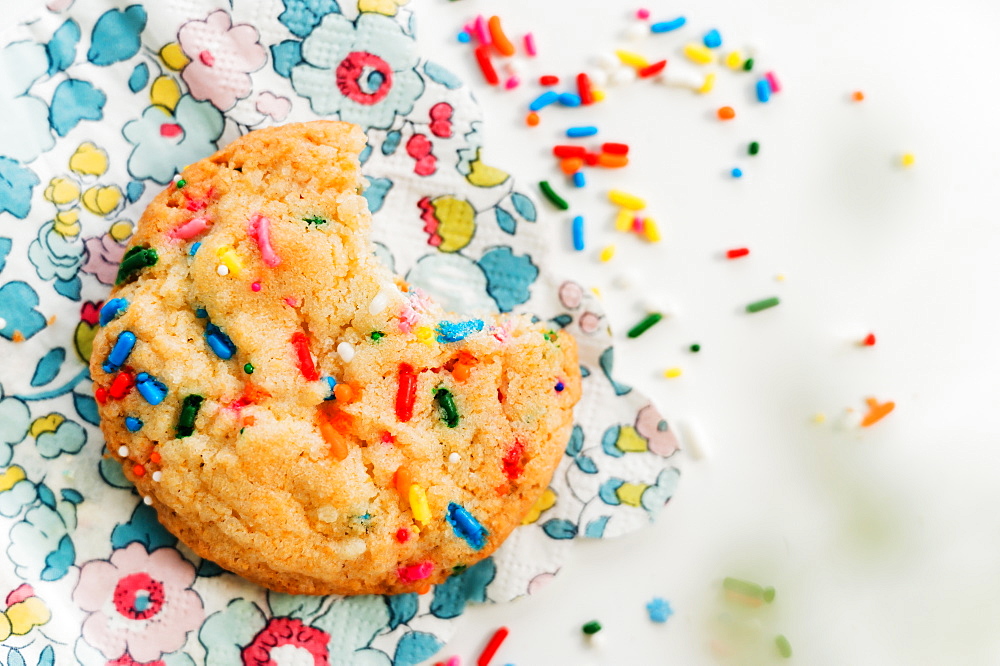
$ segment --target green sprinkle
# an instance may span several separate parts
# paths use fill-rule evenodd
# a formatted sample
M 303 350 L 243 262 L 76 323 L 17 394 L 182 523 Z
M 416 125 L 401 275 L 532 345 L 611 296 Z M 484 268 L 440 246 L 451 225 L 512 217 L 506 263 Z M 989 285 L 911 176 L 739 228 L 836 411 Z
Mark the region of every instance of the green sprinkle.
M 468 565 L 460 564 L 453 567 L 452 568 L 452 573 L 455 574 L 460 573 L 468 568 Z
M 129 250 L 124 256 L 121 262 L 115 283 L 116 286 L 131 279 L 135 273 L 144 268 L 150 267 L 156 264 L 158 260 L 158 255 L 156 249 L 140 246 L 136 246 Z
M 558 339 L 558 335 L 554 330 L 549 330 L 543 334 L 545 340 L 550 342 L 554 342 Z
M 752 71 L 754 64 L 754 58 L 749 58 L 743 62 L 743 71 Z
M 765 589 L 754 582 L 728 577 L 723 580 L 723 587 L 725 591 L 756 600 L 765 600 Z M 774 592 L 773 588 L 768 588 L 771 592 L 771 601 L 774 597 Z
M 760 148 L 760 144 L 756 141 L 754 141 L 749 144 L 748 151 L 749 155 L 758 155 Z
M 767 603 L 771 603 L 775 600 L 776 593 L 775 588 L 771 587 L 764 588 L 762 598 Z
M 318 216 L 312 216 L 310 217 L 303 218 L 303 221 L 310 225 L 314 225 L 319 226 L 327 223 L 328 221 Z
M 582 630 L 584 634 L 589 635 L 593 635 L 600 631 L 602 628 L 601 624 L 597 621 L 590 621 L 583 625 Z
M 252 363 L 246 363 L 243 368 L 245 373 L 248 374 L 253 374 L 253 373 L 255 369 Z
M 380 331 L 374 331 L 370 333 L 370 337 L 373 342 L 377 342 L 386 335 Z
M 185 187 L 187 183 L 185 179 L 179 179 L 176 183 L 176 187 L 177 189 L 181 189 Z
M 553 190 L 548 181 L 542 181 L 538 184 L 541 190 L 547 199 L 556 207 L 561 210 L 569 210 L 569 204 Z
M 663 315 L 659 313 L 651 313 L 641 321 L 634 326 L 628 331 L 627 336 L 630 338 L 637 338 L 658 322 L 662 320 Z
M 189 395 L 184 398 L 178 421 L 176 428 L 177 438 L 184 438 L 193 434 L 195 421 L 204 398 L 199 395 Z
M 781 634 L 775 637 L 775 644 L 781 657 L 786 658 L 790 658 L 792 655 L 792 648 L 787 638 Z
M 443 418 L 449 428 L 456 428 L 459 422 L 459 414 L 453 397 L 449 390 L 442 388 L 435 391 L 435 398 L 442 410 L 443 414 Z
M 697 343 L 693 343 L 695 344 L 691 344 L 689 348 L 692 353 L 696 353 L 700 351 L 701 349 L 701 345 Z
M 777 306 L 780 302 L 779 297 L 773 297 L 764 299 L 751 303 L 746 306 L 746 311 L 749 313 L 755 313 Z

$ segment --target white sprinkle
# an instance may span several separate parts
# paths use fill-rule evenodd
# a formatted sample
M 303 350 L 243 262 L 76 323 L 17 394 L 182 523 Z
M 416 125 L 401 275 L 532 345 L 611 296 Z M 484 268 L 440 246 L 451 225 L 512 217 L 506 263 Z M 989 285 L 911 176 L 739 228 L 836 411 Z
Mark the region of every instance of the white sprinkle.
M 143 503 L 148 506 L 152 504 L 153 502 L 152 498 L 149 496 L 144 496 L 143 499 Z
M 637 78 L 637 71 L 632 67 L 622 65 L 612 72 L 610 78 L 610 84 L 615 85 L 625 85 L 634 82 Z
M 162 478 L 162 472 L 158 470 L 152 473 L 152 480 L 155 482 L 160 482 Z
M 650 34 L 650 28 L 646 23 L 640 22 L 635 22 L 625 30 L 625 38 L 630 41 L 638 41 L 643 39 Z
M 704 75 L 700 72 L 692 68 L 673 62 L 670 66 L 657 80 L 668 86 L 699 90 L 704 83 Z
M 456 452 L 452 452 L 449 456 L 449 462 L 453 464 L 459 462 L 461 458 L 459 454 Z
M 8 327 L 7 326 L 7 322 L 4 318 L 0 317 L 0 329 Z
M 217 273 L 221 276 L 227 276 L 229 273 L 229 269 L 225 264 L 220 264 L 217 268 Z
M 603 69 L 597 69 L 587 72 L 589 78 L 593 86 L 599 89 L 603 88 L 607 85 L 609 77 L 607 71 Z
M 347 363 L 351 362 L 355 355 L 355 348 L 349 342 L 340 342 L 337 347 L 337 352 L 343 361 Z
M 705 439 L 699 426 L 693 422 L 685 421 L 677 424 L 680 436 L 680 443 L 682 450 L 687 451 L 693 460 L 701 460 L 706 457 L 706 453 L 704 445 Z
M 118 448 L 118 454 L 119 456 L 124 458 L 128 457 L 129 451 L 128 447 L 124 445 L 123 445 Z
M 599 67 L 605 70 L 614 70 L 620 63 L 619 57 L 611 52 L 604 52 L 599 54 L 595 57 L 595 61 Z
M 383 312 L 388 305 L 390 294 L 386 289 L 382 289 L 371 301 L 368 310 L 370 314 L 375 315 Z

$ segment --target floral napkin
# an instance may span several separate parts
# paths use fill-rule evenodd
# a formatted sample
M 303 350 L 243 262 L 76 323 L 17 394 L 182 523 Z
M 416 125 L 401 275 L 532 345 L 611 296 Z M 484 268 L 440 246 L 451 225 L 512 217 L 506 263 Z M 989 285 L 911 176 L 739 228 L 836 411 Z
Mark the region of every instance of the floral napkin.
M 603 311 L 590 292 L 549 272 L 545 256 L 551 244 L 543 213 L 507 172 L 483 162 L 479 110 L 469 90 L 445 68 L 419 57 L 406 0 L 272 0 L 117 2 L 110 0 L 53 0 L 7 7 L 0 37 L 0 300 L 0 534 L 8 535 L 0 557 L 0 660 L 11 666 L 158 664 L 415 664 L 443 647 L 468 602 L 501 602 L 535 592 L 557 573 L 574 539 L 615 536 L 644 526 L 671 499 L 679 474 L 672 460 L 679 447 L 673 431 L 646 398 L 613 378 L 614 351 Z M 456 312 L 525 310 L 578 337 L 585 390 L 565 457 L 548 491 L 499 552 L 421 596 L 301 597 L 267 592 L 194 555 L 161 527 L 105 452 L 87 366 L 100 308 L 142 209 L 182 168 L 253 128 L 320 117 L 337 117 L 364 126 L 370 140 L 362 158 L 380 258 Z

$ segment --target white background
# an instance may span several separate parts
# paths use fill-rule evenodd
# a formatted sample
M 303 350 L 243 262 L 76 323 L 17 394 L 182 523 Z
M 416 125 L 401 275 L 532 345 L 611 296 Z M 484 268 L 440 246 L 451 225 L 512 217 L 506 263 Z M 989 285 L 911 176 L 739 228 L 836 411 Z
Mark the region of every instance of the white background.
M 996 297 L 1000 284 L 998 77 L 1000 2 L 973 0 L 939 3 L 886 0 L 647 2 L 655 20 L 688 17 L 684 30 L 629 43 L 622 39 L 639 3 L 555 0 L 416 0 L 419 38 L 425 53 L 472 83 L 486 110 L 485 161 L 510 170 L 526 184 L 549 178 L 588 221 L 588 250 L 577 255 L 569 248 L 569 216 L 549 208 L 548 222 L 561 242 L 556 258 L 564 275 L 600 288 L 619 332 L 641 318 L 646 300 L 673 314 L 642 338 L 622 344 L 617 357 L 621 378 L 649 392 L 671 421 L 697 424 L 705 459 L 684 461 L 680 490 L 653 527 L 620 540 L 581 543 L 555 582 L 531 600 L 469 610 L 458 636 L 437 658 L 458 654 L 470 664 L 496 626 L 512 631 L 494 664 L 653 664 L 778 663 L 772 637 L 785 633 L 800 664 L 1000 664 L 1000 341 Z M 594 67 L 593 56 L 620 46 L 685 66 L 678 47 L 714 26 L 724 37 L 723 51 L 758 44 L 758 72 L 772 68 L 785 88 L 765 106 L 753 101 L 753 76 L 720 69 L 717 89 L 706 97 L 646 81 L 608 90 L 607 101 L 585 109 L 545 109 L 541 127 L 529 130 L 522 121 L 540 73 L 569 76 Z M 454 40 L 462 24 L 479 13 L 500 15 L 509 34 L 536 33 L 540 57 L 524 63 L 527 83 L 514 92 L 487 88 L 475 69 L 470 49 Z M 574 191 L 547 154 L 567 126 L 594 123 L 602 130 L 596 139 L 630 142 L 632 163 L 621 172 L 589 170 L 589 187 Z M 664 231 L 665 242 L 654 246 L 615 233 L 606 191 L 614 186 L 643 195 Z M 735 612 L 721 599 L 721 579 L 729 574 L 775 586 L 778 598 L 762 611 Z M 869 429 L 838 426 L 848 407 L 863 411 L 866 396 L 898 403 L 892 415 Z M 677 612 L 665 626 L 647 620 L 644 605 L 653 595 L 668 599 Z M 579 627 L 592 618 L 603 622 L 603 646 L 588 646 Z M 741 310 L 746 302 L 780 295 L 780 307 L 750 316 Z M 628 265 L 639 271 L 635 288 L 611 286 Z M 724 612 L 742 623 L 744 633 L 734 639 L 721 630 Z M 614 261 L 600 265 L 595 252 L 610 241 L 618 246 Z M 720 254 L 740 245 L 751 248 L 750 257 L 728 262 Z M 739 115 L 727 124 L 713 118 L 721 105 L 732 105 Z M 917 157 L 911 170 L 898 166 L 904 151 Z M 874 349 L 856 344 L 870 331 L 878 337 Z M 758 157 L 745 155 L 750 140 L 762 143 Z M 669 381 L 661 371 L 676 366 L 685 374 Z M 740 181 L 727 176 L 734 165 L 747 173 Z M 864 103 L 849 101 L 854 89 L 866 93 Z M 695 341 L 704 347 L 697 356 L 686 350 Z

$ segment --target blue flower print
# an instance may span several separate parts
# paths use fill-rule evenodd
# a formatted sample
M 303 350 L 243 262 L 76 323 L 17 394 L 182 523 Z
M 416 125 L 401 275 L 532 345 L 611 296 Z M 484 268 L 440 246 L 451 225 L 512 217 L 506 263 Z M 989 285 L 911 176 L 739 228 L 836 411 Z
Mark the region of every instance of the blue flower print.
M 26 580 L 39 579 L 49 581 L 64 577 L 75 560 L 75 549 L 68 532 L 76 527 L 76 507 L 72 502 L 63 501 L 52 504 L 57 508 L 44 504 L 36 505 L 27 512 L 24 519 L 14 525 L 10 532 L 10 544 L 6 551 L 18 576 Z
M 302 45 L 303 62 L 291 69 L 292 85 L 298 94 L 307 97 L 314 112 L 321 115 L 339 114 L 340 119 L 358 124 L 365 128 L 389 129 L 397 114 L 404 115 L 410 112 L 424 89 L 424 82 L 414 69 L 418 63 L 415 42 L 394 19 L 375 13 L 362 13 L 355 22 L 334 13 L 326 15 Z
M 295 35 L 302 38 L 306 37 L 325 15 L 334 12 L 341 12 L 338 3 L 334 0 L 282 0 L 285 10 L 278 16 L 278 20 L 283 24 Z
M 127 166 L 130 174 L 137 179 L 151 179 L 160 184 L 167 185 L 182 168 L 213 153 L 224 128 L 224 117 L 210 102 L 194 100 L 188 93 L 179 99 L 173 114 L 165 107 L 154 105 L 147 108 L 140 119 L 131 121 L 124 126 L 123 133 L 126 139 L 135 146 L 128 160 Z
M 44 102 L 28 93 L 34 82 L 48 71 L 49 63 L 45 48 L 42 44 L 31 42 L 15 42 L 0 51 L 0 78 L 5 82 L 0 88 L 0 109 L 4 109 L 4 122 L 0 124 L 0 143 L 6 156 L 23 163 L 31 162 L 42 153 L 52 148 L 54 143 L 48 120 L 49 109 Z
M 32 190 L 40 181 L 37 175 L 32 171 L 19 165 L 16 161 L 0 156 L 0 213 L 7 212 L 20 219 L 24 219 L 30 211 Z M 0 125 L 0 133 L 2 133 L 2 125 Z M 4 141 L 0 137 L 0 142 Z
M 13 446 L 25 438 L 29 429 L 30 413 L 26 404 L 20 400 L 13 398 L 2 398 L 0 402 L 0 467 L 6 467 L 11 462 Z
M 46 318 L 36 309 L 39 304 L 39 298 L 33 288 L 27 283 L 20 281 L 13 281 L 0 287 L 0 336 L 13 341 L 19 334 L 24 339 L 29 339 L 46 326 Z M 0 423 L 4 422 L 0 416 Z
M 28 258 L 34 266 L 39 278 L 46 281 L 56 279 L 64 281 L 72 280 L 76 276 L 84 258 L 84 245 L 81 241 L 68 239 L 54 230 L 54 221 L 49 221 L 39 229 L 38 237 L 29 245 Z

